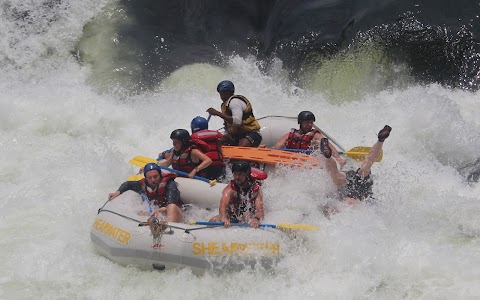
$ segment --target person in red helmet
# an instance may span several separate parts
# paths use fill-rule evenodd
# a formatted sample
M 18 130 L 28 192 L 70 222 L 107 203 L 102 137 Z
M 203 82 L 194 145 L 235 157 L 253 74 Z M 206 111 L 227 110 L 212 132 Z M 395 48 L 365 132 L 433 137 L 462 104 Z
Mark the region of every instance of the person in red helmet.
M 261 221 L 264 217 L 263 198 L 263 194 L 261 190 L 261 181 L 267 177 L 266 172 L 251 167 L 249 163 L 245 161 L 234 161 L 231 168 L 234 178 L 230 182 L 223 190 L 219 208 L 219 214 L 211 219 L 210 222 L 223 222 L 225 227 L 229 227 L 231 223 L 248 222 L 254 228 L 258 228 Z
M 245 96 L 235 94 L 235 88 L 233 83 L 227 79 L 218 84 L 217 90 L 223 103 L 222 103 L 220 112 L 213 108 L 209 108 L 207 111 L 210 115 L 219 116 L 224 120 L 225 129 L 228 133 L 222 137 L 222 143 L 234 146 L 253 147 L 258 147 L 262 141 L 262 137 L 260 133 L 260 126 L 254 116 L 252 106 L 249 100 Z
M 138 181 L 126 181 L 120 186 L 116 192 L 109 193 L 109 200 L 111 201 L 127 190 L 131 190 L 141 194 L 143 198 L 147 197 L 150 207 L 156 208 L 154 211 L 152 208 L 152 213 L 157 218 L 159 213 L 165 214 L 167 222 L 183 222 L 183 214 L 181 207 L 183 204 L 180 198 L 180 193 L 174 180 L 176 176 L 175 174 L 162 174 L 160 167 L 154 163 L 147 163 L 143 169 L 144 174 L 144 178 Z
M 358 169 L 344 172 L 343 171 L 339 171 L 335 162 L 332 157 L 332 151 L 327 138 L 323 138 L 321 141 L 320 149 L 325 158 L 324 163 L 327 172 L 330 176 L 338 191 L 339 200 L 347 204 L 351 204 L 367 200 L 373 195 L 372 191 L 373 181 L 371 177 L 371 168 L 373 164 L 380 156 L 384 141 L 388 138 L 392 129 L 389 125 L 385 125 L 383 129 L 378 132 L 378 140 L 372 147 L 369 153 Z M 328 218 L 331 214 L 338 212 L 337 208 L 330 205 L 326 205 L 323 211 Z

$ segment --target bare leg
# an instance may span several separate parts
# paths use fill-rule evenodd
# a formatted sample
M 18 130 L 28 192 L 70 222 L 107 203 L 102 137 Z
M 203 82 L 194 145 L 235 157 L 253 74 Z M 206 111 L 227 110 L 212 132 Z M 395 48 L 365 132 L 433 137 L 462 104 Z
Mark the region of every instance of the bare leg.
M 240 139 L 238 146 L 241 147 L 251 147 L 253 146 L 249 139 L 245 138 L 241 138 L 243 139 Z
M 346 176 L 345 173 L 338 170 L 337 165 L 335 161 L 332 156 L 332 151 L 327 138 L 322 138 L 321 143 L 321 151 L 324 156 L 324 163 L 326 170 L 329 174 L 332 180 L 337 187 L 341 187 L 341 186 L 345 185 L 346 180 Z
M 175 204 L 170 204 L 166 207 L 167 209 L 166 214 L 166 218 L 167 222 L 176 222 L 178 223 L 183 222 L 183 213 L 179 207 Z
M 358 172 L 359 176 L 365 177 L 369 175 L 373 164 L 378 158 L 380 155 L 383 145 L 383 143 L 385 140 L 389 135 L 392 129 L 390 126 L 386 125 L 379 133 L 378 136 L 379 140 L 373 145 L 369 153 L 365 159 L 362 163 L 360 169 Z
M 383 142 L 381 142 L 377 141 L 372 147 L 369 153 L 366 157 L 364 161 L 363 161 L 359 170 L 358 173 L 360 176 L 365 177 L 369 175 L 373 164 L 378 158 L 381 152 L 383 144 Z
M 226 134 L 224 135 L 219 139 L 219 143 L 222 145 L 232 145 L 234 144 L 234 140 L 230 135 Z

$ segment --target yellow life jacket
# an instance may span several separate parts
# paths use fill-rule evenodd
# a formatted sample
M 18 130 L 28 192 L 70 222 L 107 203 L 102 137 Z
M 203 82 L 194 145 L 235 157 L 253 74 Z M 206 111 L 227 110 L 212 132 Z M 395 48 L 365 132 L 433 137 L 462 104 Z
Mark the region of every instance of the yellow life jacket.
M 242 100 L 247 106 L 243 112 L 242 119 L 242 123 L 239 127 L 232 124 L 225 123 L 225 127 L 228 133 L 233 136 L 234 135 L 243 134 L 252 131 L 260 130 L 260 126 L 253 114 L 252 106 L 247 98 L 241 95 L 233 95 L 226 101 L 221 105 L 222 114 L 223 113 L 229 116 L 232 116 L 232 112 L 229 108 L 230 101 L 235 98 Z

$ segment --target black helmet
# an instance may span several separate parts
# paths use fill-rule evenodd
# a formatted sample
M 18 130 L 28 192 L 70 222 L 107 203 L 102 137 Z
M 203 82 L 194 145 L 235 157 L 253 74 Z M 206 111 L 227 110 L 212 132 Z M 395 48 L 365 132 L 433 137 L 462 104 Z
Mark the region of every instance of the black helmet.
M 179 140 L 182 142 L 182 146 L 185 146 L 186 144 L 190 139 L 190 135 L 188 131 L 184 129 L 176 129 L 171 133 L 170 137 L 172 140 L 175 139 Z
M 221 82 L 217 85 L 217 92 L 225 91 L 229 91 L 234 92 L 235 90 L 234 85 L 231 81 L 227 80 L 225 80 Z
M 315 121 L 315 117 L 313 113 L 310 111 L 303 111 L 299 113 L 297 120 L 298 120 L 298 124 L 301 124 L 301 122 L 309 120 L 311 120 Z
M 237 161 L 233 162 L 231 169 L 232 171 L 232 173 L 237 172 L 243 172 L 247 174 L 247 176 L 250 176 L 251 171 L 251 167 L 249 163 L 246 161 Z

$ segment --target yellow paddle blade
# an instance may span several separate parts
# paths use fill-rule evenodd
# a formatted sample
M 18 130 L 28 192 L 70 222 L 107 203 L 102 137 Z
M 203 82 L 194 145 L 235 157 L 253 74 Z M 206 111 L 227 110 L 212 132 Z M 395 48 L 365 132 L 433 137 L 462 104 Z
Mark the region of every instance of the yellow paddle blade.
M 300 230 L 319 230 L 320 228 L 319 226 L 300 224 L 279 224 L 275 226 L 279 229 Z
M 141 174 L 136 175 L 128 176 L 128 179 L 126 180 L 131 181 L 138 181 L 144 178 L 145 177 Z
M 356 161 L 363 162 L 369 153 L 371 149 L 371 147 L 358 146 L 353 148 L 348 151 L 343 153 Z M 383 149 L 380 153 L 379 157 L 377 158 L 376 162 L 380 162 L 382 160 L 383 156 Z
M 130 160 L 129 163 L 143 168 L 147 163 L 157 163 L 157 161 L 155 159 L 143 156 L 136 156 Z

